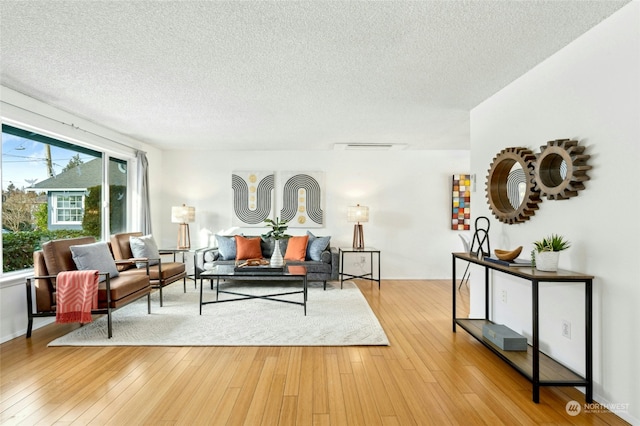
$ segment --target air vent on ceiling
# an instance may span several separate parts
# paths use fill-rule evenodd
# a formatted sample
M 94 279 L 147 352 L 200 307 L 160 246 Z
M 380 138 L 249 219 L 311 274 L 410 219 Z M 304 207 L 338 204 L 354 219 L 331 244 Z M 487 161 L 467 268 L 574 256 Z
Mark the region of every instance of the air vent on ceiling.
M 354 150 L 381 151 L 402 150 L 406 148 L 408 144 L 386 143 L 335 143 L 334 146 L 334 150 Z

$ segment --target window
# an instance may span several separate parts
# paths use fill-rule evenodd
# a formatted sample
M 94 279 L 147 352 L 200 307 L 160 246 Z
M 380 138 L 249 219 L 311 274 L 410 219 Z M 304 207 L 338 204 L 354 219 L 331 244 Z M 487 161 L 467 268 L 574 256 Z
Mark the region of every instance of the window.
M 53 239 L 92 235 L 98 239 L 106 238 L 111 233 L 127 231 L 128 169 L 126 160 L 109 156 L 102 152 L 7 125 L 2 125 L 2 273 L 32 268 L 32 251 L 39 249 L 42 242 Z M 109 200 L 107 210 L 103 200 Z
M 79 195 L 54 195 L 53 198 L 54 212 L 52 216 L 55 224 L 72 224 L 77 225 L 82 223 L 84 213 L 83 210 L 83 196 Z

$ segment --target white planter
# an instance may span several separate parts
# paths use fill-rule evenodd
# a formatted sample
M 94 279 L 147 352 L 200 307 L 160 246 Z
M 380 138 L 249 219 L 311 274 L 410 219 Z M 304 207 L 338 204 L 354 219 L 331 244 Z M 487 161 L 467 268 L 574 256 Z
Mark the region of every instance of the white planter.
M 557 271 L 558 267 L 559 256 L 560 252 L 556 251 L 547 251 L 545 252 L 539 252 L 535 254 L 535 258 L 536 268 L 541 271 Z
M 281 253 L 279 241 L 278 240 L 274 240 L 274 248 L 272 256 L 270 260 L 270 266 L 273 267 L 282 267 L 284 263 L 283 257 Z

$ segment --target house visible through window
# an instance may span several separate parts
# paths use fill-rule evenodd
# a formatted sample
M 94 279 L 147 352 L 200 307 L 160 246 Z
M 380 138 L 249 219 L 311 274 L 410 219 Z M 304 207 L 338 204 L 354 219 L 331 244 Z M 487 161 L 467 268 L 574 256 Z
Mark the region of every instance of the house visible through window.
M 53 215 L 56 224 L 81 224 L 83 217 L 83 196 L 79 195 L 54 195 L 53 198 L 55 200 L 54 205 L 55 211 Z
M 128 173 L 127 160 L 110 156 L 103 152 L 8 125 L 2 125 L 2 273 L 30 268 L 32 264 L 32 252 L 23 248 L 28 247 L 38 251 L 42 243 L 49 240 L 82 236 L 93 236 L 98 240 L 107 238 L 110 233 L 127 231 Z M 108 202 L 109 209 L 105 209 L 105 198 Z

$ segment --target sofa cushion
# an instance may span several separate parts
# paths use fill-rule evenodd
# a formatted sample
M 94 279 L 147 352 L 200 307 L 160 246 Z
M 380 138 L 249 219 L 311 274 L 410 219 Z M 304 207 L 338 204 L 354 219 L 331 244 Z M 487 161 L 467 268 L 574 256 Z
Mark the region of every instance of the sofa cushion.
M 102 273 L 109 273 L 110 278 L 118 277 L 119 273 L 108 246 L 105 242 L 97 242 L 95 243 L 69 246 L 73 260 L 78 270 L 97 270 Z M 99 278 L 100 282 L 105 281 L 106 277 L 102 274 Z
M 152 281 L 167 280 L 177 275 L 184 274 L 186 268 L 184 263 L 178 262 L 163 262 L 160 264 L 149 267 L 149 277 Z M 121 276 L 130 274 L 145 275 L 146 277 L 146 268 L 144 269 L 137 269 L 129 270 L 125 272 L 121 272 Z
M 272 238 L 267 238 L 261 237 L 261 248 L 262 256 L 267 259 L 271 258 L 271 257 L 273 253 L 274 245 L 275 240 Z
M 286 251 L 284 257 L 285 260 L 297 260 L 304 261 L 306 255 L 308 239 L 309 239 L 308 235 L 303 236 L 294 236 L 290 237 L 288 243 Z
M 330 241 L 331 236 L 317 237 L 307 230 L 307 235 L 309 239 L 307 246 L 306 258 L 307 260 L 322 261 L 322 253 L 329 247 Z
M 284 238 L 279 240 L 275 240 L 272 238 L 265 239 L 264 237 L 261 237 L 262 241 L 261 240 L 261 245 L 262 257 L 268 259 L 272 257 L 275 245 L 277 243 L 280 249 L 280 253 L 284 256 L 287 250 L 288 238 Z
M 261 241 L 261 237 L 253 237 L 249 238 L 242 236 L 235 236 L 236 250 L 236 254 L 235 259 L 240 260 L 262 258 L 261 246 L 260 245 Z
M 288 243 L 290 238 L 285 238 L 275 241 L 279 246 L 281 254 L 283 254 L 283 257 L 286 252 L 288 247 Z
M 223 260 L 234 260 L 236 257 L 236 247 L 235 236 L 230 236 L 216 235 L 217 242 L 220 255 Z
M 112 303 L 128 296 L 144 290 L 150 287 L 149 281 L 145 274 L 132 274 L 128 273 L 119 275 L 117 278 L 110 280 L 111 298 Z M 107 293 L 105 283 L 99 285 L 98 293 L 99 305 L 101 308 L 106 307 Z
M 129 241 L 133 258 L 145 258 L 149 259 L 149 264 L 150 266 L 158 264 L 160 261 L 160 254 L 156 243 L 151 235 L 147 235 L 143 236 L 130 236 Z M 146 268 L 146 262 L 136 262 L 136 268 Z

